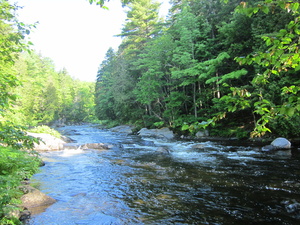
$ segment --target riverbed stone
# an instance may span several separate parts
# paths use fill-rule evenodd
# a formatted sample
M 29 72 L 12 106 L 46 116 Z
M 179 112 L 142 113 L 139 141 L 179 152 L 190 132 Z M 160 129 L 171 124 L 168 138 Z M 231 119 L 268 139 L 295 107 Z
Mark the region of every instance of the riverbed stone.
M 271 143 L 272 147 L 273 145 L 275 149 L 290 149 L 291 147 L 291 142 L 289 141 L 285 138 L 280 137 L 278 138 L 277 138 Z
M 142 128 L 138 133 L 140 136 L 145 137 L 163 138 L 168 139 L 173 139 L 174 137 L 174 133 L 170 129 L 165 127 L 166 128 L 156 129 L 152 129 Z
M 273 145 L 267 145 L 262 147 L 262 151 L 272 151 L 276 149 Z
M 102 143 L 87 143 L 81 146 L 80 147 L 80 148 L 85 150 L 88 149 L 109 149 L 113 147 L 113 146 L 108 144 Z
M 82 145 L 83 144 L 76 143 L 72 142 L 74 143 L 65 143 L 64 146 L 64 150 L 69 149 L 80 149 Z
M 194 135 L 198 138 L 208 137 L 209 135 L 209 134 L 208 130 L 202 130 L 204 131 L 199 131 Z
M 39 144 L 35 143 L 34 144 L 34 150 L 39 151 L 45 151 L 58 150 L 62 150 L 64 147 L 64 145 L 66 142 L 49 134 L 41 133 L 35 133 L 27 132 L 28 135 L 33 137 L 38 138 L 41 140 Z
M 125 134 L 129 134 L 127 135 L 133 134 L 133 129 L 135 128 L 134 126 L 124 125 L 119 125 L 121 126 L 117 126 L 110 129 L 110 131 L 115 132 L 123 133 Z
M 170 154 L 170 152 L 169 148 L 164 146 L 165 147 L 158 147 L 156 150 L 157 153 L 164 154 Z
M 267 153 L 267 151 L 282 150 L 286 150 L 291 149 L 291 142 L 289 141 L 285 138 L 279 137 L 280 138 L 276 138 L 270 145 L 267 145 L 262 147 L 262 151 L 266 151 Z
M 38 207 L 43 206 L 49 206 L 56 202 L 56 200 L 49 196 L 48 196 L 37 189 L 29 185 L 25 185 L 19 188 L 25 193 L 21 198 L 23 208 L 24 207 L 30 210 L 30 208 Z

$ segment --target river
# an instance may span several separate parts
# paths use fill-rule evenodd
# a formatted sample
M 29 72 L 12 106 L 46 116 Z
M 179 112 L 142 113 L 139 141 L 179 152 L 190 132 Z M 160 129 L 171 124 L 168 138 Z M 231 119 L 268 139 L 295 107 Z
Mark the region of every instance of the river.
M 245 143 L 230 143 L 206 141 L 201 142 L 185 141 L 167 141 L 111 132 L 106 130 L 101 130 L 89 125 L 81 126 L 68 126 L 61 129 L 70 134 L 79 143 L 108 143 L 114 146 L 108 150 L 92 150 L 70 149 L 41 153 L 46 164 L 32 179 L 33 184 L 45 193 L 58 201 L 42 212 L 32 216 L 28 225 L 76 225 L 129 224 L 252 224 L 300 224 L 300 174 L 299 154 L 298 150 L 272 153 L 261 152 L 259 147 L 245 145 Z M 170 149 L 170 154 L 161 154 L 155 150 L 161 145 Z

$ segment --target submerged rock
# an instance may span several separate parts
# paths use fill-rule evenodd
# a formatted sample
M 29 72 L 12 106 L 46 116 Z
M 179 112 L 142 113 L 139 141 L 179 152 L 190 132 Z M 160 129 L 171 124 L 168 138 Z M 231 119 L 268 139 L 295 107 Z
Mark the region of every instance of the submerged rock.
M 153 129 L 142 128 L 138 133 L 140 136 L 145 137 L 164 138 L 167 139 L 173 139 L 174 137 L 174 133 L 169 128 Z
M 157 153 L 164 154 L 170 154 L 170 152 L 169 148 L 165 147 L 158 147 L 156 150 Z

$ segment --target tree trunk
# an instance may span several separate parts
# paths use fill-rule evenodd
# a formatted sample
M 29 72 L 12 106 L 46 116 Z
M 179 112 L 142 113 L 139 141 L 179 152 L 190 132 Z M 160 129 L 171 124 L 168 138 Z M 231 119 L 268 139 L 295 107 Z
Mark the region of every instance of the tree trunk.
M 197 115 L 197 110 L 196 95 L 196 85 L 194 82 L 193 87 L 193 98 L 194 110 L 194 114 L 195 118 L 199 117 Z

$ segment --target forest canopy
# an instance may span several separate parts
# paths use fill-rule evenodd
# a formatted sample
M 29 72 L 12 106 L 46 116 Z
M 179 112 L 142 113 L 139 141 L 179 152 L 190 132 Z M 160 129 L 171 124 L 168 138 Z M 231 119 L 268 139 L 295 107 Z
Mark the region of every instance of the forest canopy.
M 299 136 L 299 68 L 299 3 L 295 1 L 271 0 L 259 1 L 255 0 L 247 1 L 230 0 L 226 1 L 214 0 L 171 0 L 171 9 L 166 20 L 159 17 L 159 3 L 151 0 L 125 1 L 128 9 L 126 22 L 120 35 L 123 39 L 118 50 L 108 49 L 105 60 L 101 63 L 97 78 L 95 98 L 97 117 L 102 120 L 113 120 L 122 123 L 132 123 L 138 126 L 155 127 L 168 126 L 181 133 L 194 133 L 202 129 L 209 129 L 212 135 L 247 137 L 255 137 L 270 134 L 285 136 Z

